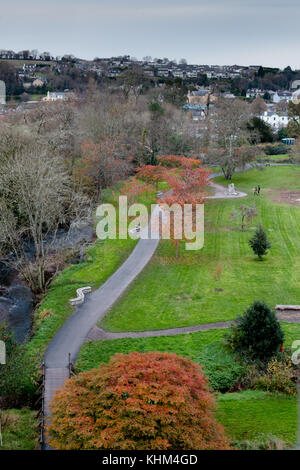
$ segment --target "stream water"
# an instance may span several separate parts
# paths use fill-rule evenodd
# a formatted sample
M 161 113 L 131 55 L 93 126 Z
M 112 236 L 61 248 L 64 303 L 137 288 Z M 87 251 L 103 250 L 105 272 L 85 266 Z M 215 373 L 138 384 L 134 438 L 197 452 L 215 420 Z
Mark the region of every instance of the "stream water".
M 0 323 L 6 323 L 14 332 L 16 339 L 23 344 L 29 336 L 31 329 L 32 314 L 34 307 L 34 297 L 30 289 L 20 281 L 18 273 L 11 268 L 2 260 L 0 260 Z M 93 229 L 92 225 L 85 225 L 79 228 L 75 228 L 68 232 L 61 230 L 58 233 L 54 247 L 65 248 L 75 247 L 77 248 L 84 247 L 86 243 L 93 238 Z M 28 244 L 25 250 L 33 253 L 33 245 Z M 81 256 L 83 256 L 83 250 L 81 250 Z M 49 238 L 49 243 L 52 241 Z

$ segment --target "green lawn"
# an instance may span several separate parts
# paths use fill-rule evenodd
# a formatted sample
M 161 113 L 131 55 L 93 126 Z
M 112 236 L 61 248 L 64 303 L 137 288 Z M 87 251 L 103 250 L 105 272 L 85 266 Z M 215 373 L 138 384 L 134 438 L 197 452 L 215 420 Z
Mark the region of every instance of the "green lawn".
M 287 160 L 293 157 L 289 154 L 271 155 L 263 154 L 265 155 L 261 155 L 256 158 L 258 160 L 256 161 L 267 160 L 274 160 L 276 161 Z
M 264 436 L 272 435 L 283 440 L 287 446 L 291 446 L 295 445 L 297 433 L 297 399 L 281 394 L 271 394 L 267 392 L 255 391 L 247 391 L 236 393 L 218 394 L 218 405 L 217 418 L 224 426 L 228 435 L 234 441 L 255 440 L 260 442 Z
M 168 241 L 161 242 L 153 259 L 124 295 L 104 318 L 100 323 L 103 328 L 113 331 L 139 331 L 192 325 L 202 323 L 231 320 L 241 313 L 256 299 L 263 299 L 273 307 L 277 304 L 298 304 L 300 300 L 300 257 L 299 253 L 300 241 L 300 207 L 274 203 L 271 198 L 270 189 L 283 188 L 300 190 L 300 168 L 292 165 L 283 167 L 270 167 L 263 169 L 254 169 L 234 175 L 233 181 L 236 187 L 249 193 L 247 198 L 232 200 L 208 200 L 205 205 L 205 243 L 202 250 L 187 252 L 182 248 L 180 259 L 176 262 L 173 251 Z M 269 254 L 263 262 L 258 261 L 248 245 L 248 241 L 259 221 L 267 231 L 272 247 Z M 251 222 L 245 232 L 241 231 L 239 219 L 231 220 L 231 213 L 242 204 L 253 204 L 255 203 L 260 216 Z M 262 193 L 260 197 L 252 195 L 252 189 L 257 183 L 261 185 Z M 217 266 L 222 270 L 220 280 L 214 280 Z M 223 176 L 215 179 L 220 183 L 225 183 Z
M 37 425 L 36 412 L 28 409 L 11 409 L 2 411 L 2 440 L 3 444 L 0 448 L 0 450 L 35 450 L 39 448 L 38 440 L 39 438 L 39 431 Z

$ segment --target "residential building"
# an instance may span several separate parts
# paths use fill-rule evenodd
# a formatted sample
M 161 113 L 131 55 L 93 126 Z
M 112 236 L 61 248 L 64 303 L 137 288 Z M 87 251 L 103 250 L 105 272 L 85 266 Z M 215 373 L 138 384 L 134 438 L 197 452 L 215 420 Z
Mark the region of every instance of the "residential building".
M 283 127 L 286 127 L 290 120 L 290 119 L 286 113 L 279 113 L 267 111 L 265 111 L 260 117 L 265 123 L 269 124 L 272 128 L 272 129 L 277 130 Z

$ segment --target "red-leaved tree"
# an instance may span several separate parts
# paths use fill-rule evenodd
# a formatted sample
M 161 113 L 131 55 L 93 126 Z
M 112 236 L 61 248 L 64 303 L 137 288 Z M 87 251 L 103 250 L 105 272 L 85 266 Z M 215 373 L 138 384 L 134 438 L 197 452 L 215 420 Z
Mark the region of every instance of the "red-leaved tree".
M 192 209 L 193 230 L 195 230 L 196 206 L 198 204 L 203 204 L 205 199 L 205 193 L 204 189 L 208 182 L 209 171 L 202 167 L 193 168 L 189 166 L 181 170 L 176 169 L 168 170 L 165 174 L 165 179 L 168 185 L 172 190 L 165 194 L 164 198 L 159 200 L 159 204 L 166 204 L 170 206 L 177 203 L 181 208 L 183 213 L 185 204 L 191 205 Z M 171 213 L 170 218 L 170 235 L 171 245 L 175 250 L 177 259 L 180 246 L 180 242 L 185 238 L 177 238 L 177 236 L 174 224 L 174 214 Z M 182 217 L 182 225 L 181 230 L 183 236 L 184 234 L 184 220 Z
M 185 449 L 229 449 L 229 444 L 222 426 L 216 422 L 214 414 L 215 404 L 206 379 L 203 374 L 201 367 L 190 360 L 173 354 L 156 352 L 142 353 L 135 352 L 127 355 L 121 354 L 114 355 L 108 364 L 101 364 L 98 369 L 82 373 L 66 381 L 63 389 L 57 392 L 53 400 L 51 422 L 48 428 L 50 443 L 54 448 L 67 450 L 76 449 L 144 450 Z
M 141 180 L 154 185 L 157 187 L 159 182 L 164 181 L 165 179 L 166 173 L 166 169 L 162 167 L 159 165 L 143 165 L 137 169 L 136 172 L 136 177 Z
M 192 158 L 188 158 L 183 156 L 173 155 L 170 155 L 166 156 L 158 156 L 157 159 L 160 165 L 164 167 L 171 168 L 196 168 L 200 166 L 202 162 L 200 160 Z

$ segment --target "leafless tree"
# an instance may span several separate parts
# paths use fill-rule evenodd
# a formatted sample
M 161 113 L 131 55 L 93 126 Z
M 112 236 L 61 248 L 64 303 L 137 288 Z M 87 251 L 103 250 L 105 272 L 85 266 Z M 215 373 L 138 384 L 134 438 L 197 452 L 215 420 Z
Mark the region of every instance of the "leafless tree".
M 33 291 L 40 292 L 46 288 L 45 269 L 47 255 L 55 243 L 58 228 L 62 226 L 66 227 L 76 220 L 89 217 L 89 205 L 87 199 L 75 190 L 71 180 L 60 158 L 55 156 L 35 145 L 31 145 L 17 153 L 3 164 L 0 179 L 0 247 L 11 249 L 14 255 L 13 262 L 24 277 Z M 34 252 L 33 258 L 26 248 L 26 242 L 33 242 Z
M 250 146 L 248 141 L 249 135 L 249 131 L 247 128 L 247 124 L 252 116 L 251 109 L 247 103 L 238 99 L 233 100 L 221 100 L 221 98 L 215 108 L 215 112 L 211 114 L 209 120 L 211 137 L 208 155 L 210 163 L 212 163 L 220 165 L 226 179 L 230 180 L 235 170 L 239 166 L 244 166 L 253 159 L 256 153 L 254 148 Z

